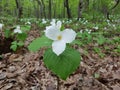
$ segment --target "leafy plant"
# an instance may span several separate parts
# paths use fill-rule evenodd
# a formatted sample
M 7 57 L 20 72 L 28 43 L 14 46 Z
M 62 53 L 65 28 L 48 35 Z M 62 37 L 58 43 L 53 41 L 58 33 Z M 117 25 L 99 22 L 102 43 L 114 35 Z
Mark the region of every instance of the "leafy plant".
M 11 35 L 11 31 L 7 29 L 5 31 L 4 29 L 4 34 L 6 38 L 9 38 Z
M 69 43 L 74 40 L 74 39 L 76 35 L 76 33 L 71 29 L 66 29 L 62 31 L 59 30 L 61 26 L 61 22 L 59 21 L 56 23 L 55 23 L 52 25 L 46 28 L 45 33 L 45 37 L 43 34 L 43 36 L 38 38 L 34 40 L 33 41 L 28 47 L 29 50 L 32 51 L 36 51 L 40 49 L 41 48 L 46 47 L 46 48 L 45 52 L 43 56 L 43 60 L 45 64 L 47 67 L 48 68 L 55 74 L 59 77 L 64 80 L 66 80 L 66 78 L 76 70 L 80 63 L 81 57 L 80 58 L 80 53 L 77 51 L 67 46 L 68 44 L 65 43 Z M 69 34 L 71 35 L 67 35 L 68 34 Z M 65 37 L 66 34 L 67 36 Z M 52 45 L 52 50 L 51 48 Z M 52 41 L 53 40 L 55 41 Z
M 105 43 L 106 42 L 106 38 L 102 35 L 98 35 L 97 38 L 94 39 L 97 41 L 98 45 L 101 45 Z
M 25 44 L 21 41 L 17 42 L 18 41 L 13 41 L 11 44 L 10 49 L 13 49 L 11 50 L 16 51 L 18 47 L 20 47 L 24 45 Z
M 24 45 L 24 42 L 26 40 L 27 36 L 26 30 L 30 29 L 30 27 L 29 26 L 24 26 L 24 27 L 22 27 L 23 28 L 23 31 L 21 30 L 21 33 L 18 32 L 16 34 L 15 29 L 14 30 L 8 30 L 8 29 L 4 30 L 4 35 L 5 35 L 5 38 L 12 38 L 14 41 L 11 43 L 10 49 L 12 49 L 13 51 L 16 51 L 18 49 L 18 47 L 20 47 Z M 23 31 L 25 31 L 23 32 Z M 20 31 L 20 30 L 19 31 Z
M 43 57 L 44 62 L 48 68 L 52 70 L 53 72 L 54 73 L 58 75 L 61 79 L 65 80 L 70 74 L 76 70 L 80 63 L 80 56 L 79 52 L 73 49 L 68 47 L 60 56 L 57 56 L 57 55 L 53 53 L 52 49 L 47 49 L 47 50 L 44 55 L 44 59 Z
M 103 53 L 102 52 L 100 48 L 98 47 L 94 47 L 94 51 L 102 58 L 106 55 Z
M 30 45 L 28 47 L 29 50 L 34 52 L 44 47 L 51 47 L 52 41 L 46 37 L 44 36 L 37 38 L 36 39 L 31 42 L 33 43 L 30 43 Z

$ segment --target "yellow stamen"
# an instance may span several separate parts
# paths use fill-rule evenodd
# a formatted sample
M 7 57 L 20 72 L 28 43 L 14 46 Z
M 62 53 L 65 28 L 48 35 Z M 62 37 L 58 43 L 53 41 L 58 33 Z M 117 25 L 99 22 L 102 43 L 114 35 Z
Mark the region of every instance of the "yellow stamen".
M 62 36 L 60 35 L 56 38 L 59 40 L 63 39 L 62 38 Z

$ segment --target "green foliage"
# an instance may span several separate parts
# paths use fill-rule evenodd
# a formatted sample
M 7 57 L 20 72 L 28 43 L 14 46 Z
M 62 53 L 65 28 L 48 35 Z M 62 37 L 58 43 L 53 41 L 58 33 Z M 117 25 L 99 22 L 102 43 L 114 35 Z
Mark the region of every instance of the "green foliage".
M 11 44 L 10 49 L 13 49 L 11 50 L 16 51 L 18 47 L 20 47 L 24 45 L 25 44 L 21 41 L 17 42 L 18 41 L 13 41 Z
M 20 33 L 22 34 L 17 34 L 16 37 L 17 40 L 23 41 L 27 38 L 27 34 L 25 33 Z
M 80 55 L 81 54 L 77 51 L 71 48 L 67 48 L 60 56 L 57 56 L 57 55 L 53 53 L 52 49 L 47 49 L 49 50 L 45 51 L 44 58 L 43 59 L 46 66 L 55 74 L 61 78 L 61 79 L 66 80 L 66 79 L 69 75 L 75 71 L 80 64 L 80 59 L 81 61 Z
M 11 31 L 9 30 L 4 30 L 4 34 L 6 38 L 9 38 L 11 35 Z
M 103 53 L 102 52 L 100 48 L 98 47 L 94 47 L 94 51 L 102 58 L 106 55 Z
M 17 47 L 22 47 L 24 44 L 25 39 L 26 41 L 27 35 L 26 31 L 29 30 L 30 30 L 30 26 L 26 26 L 28 25 L 22 27 L 22 33 L 14 33 L 14 31 L 12 30 L 6 29 L 4 30 L 4 34 L 5 38 L 10 38 L 14 40 L 11 44 L 10 49 L 13 49 L 11 50 L 15 51 L 19 48 Z
M 99 45 L 100 45 L 104 44 L 107 40 L 106 39 L 103 35 L 98 35 L 96 39 L 95 37 L 95 39 Z
M 120 45 L 118 45 L 114 50 L 114 52 L 116 52 L 120 54 Z
M 43 47 L 50 46 L 51 46 L 52 43 L 53 42 L 46 37 L 44 36 L 41 37 L 37 38 L 34 40 L 32 42 L 28 47 L 30 51 L 34 51 L 34 52 L 38 50 Z
M 21 26 L 21 30 L 25 32 L 28 31 L 30 31 L 31 26 L 29 25 L 23 25 L 25 26 Z
M 95 78 L 99 78 L 100 76 L 100 74 L 96 73 L 94 75 Z
M 92 35 L 86 31 L 82 33 L 78 32 L 77 35 L 78 38 L 72 42 L 74 43 L 72 44 L 78 44 L 76 45 L 82 46 L 88 44 L 92 42 Z

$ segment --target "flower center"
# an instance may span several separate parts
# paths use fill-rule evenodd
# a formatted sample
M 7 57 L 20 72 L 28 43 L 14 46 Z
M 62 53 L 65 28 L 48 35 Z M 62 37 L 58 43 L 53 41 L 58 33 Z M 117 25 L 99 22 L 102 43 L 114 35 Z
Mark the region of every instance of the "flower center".
M 56 38 L 59 40 L 63 39 L 62 38 L 62 36 L 60 35 Z

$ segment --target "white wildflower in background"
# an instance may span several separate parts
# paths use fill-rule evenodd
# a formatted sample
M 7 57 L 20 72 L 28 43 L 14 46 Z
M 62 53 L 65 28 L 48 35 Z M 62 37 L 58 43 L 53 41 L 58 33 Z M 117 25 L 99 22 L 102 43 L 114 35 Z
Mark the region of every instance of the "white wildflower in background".
M 63 21 L 62 19 L 62 23 L 65 23 L 64 19 Z
M 45 24 L 48 22 L 44 19 L 42 19 L 42 23 Z
M 52 47 L 53 52 L 58 56 L 64 51 L 66 47 L 66 43 L 70 43 L 74 40 L 76 36 L 76 32 L 71 29 L 66 29 L 62 31 L 60 31 L 61 26 L 62 22 L 61 21 L 57 21 L 57 23 L 52 23 L 52 25 L 47 27 L 46 28 L 45 32 L 45 36 L 52 40 L 53 40 Z
M 90 29 L 85 29 L 86 32 L 90 31 L 88 30 Z
M 24 23 L 27 25 L 31 25 L 31 22 L 27 21 L 29 22 Z
M 52 19 L 53 20 L 49 23 L 52 25 L 55 25 L 56 19 Z
M 107 30 L 107 27 L 104 27 L 104 30 Z
M 83 24 L 87 24 L 88 22 L 86 19 L 83 23 Z
M 0 30 L 2 30 L 2 27 L 5 25 L 0 23 Z
M 89 30 L 88 33 L 90 34 L 92 30 Z
M 83 33 L 83 30 L 80 30 L 80 33 Z
M 116 29 L 116 25 L 114 24 L 112 25 L 114 29 Z
M 96 30 L 100 29 L 98 27 L 98 26 L 92 27 Z
M 78 24 L 75 25 L 78 26 Z
M 22 33 L 21 29 L 20 31 L 20 26 L 17 26 L 15 30 L 14 28 L 14 33 Z

